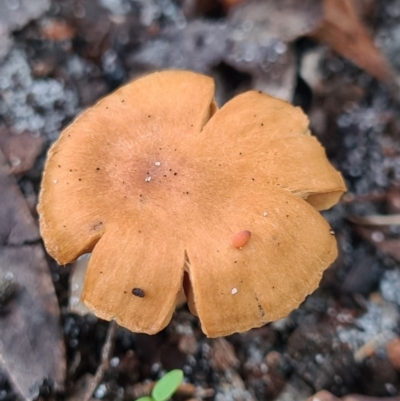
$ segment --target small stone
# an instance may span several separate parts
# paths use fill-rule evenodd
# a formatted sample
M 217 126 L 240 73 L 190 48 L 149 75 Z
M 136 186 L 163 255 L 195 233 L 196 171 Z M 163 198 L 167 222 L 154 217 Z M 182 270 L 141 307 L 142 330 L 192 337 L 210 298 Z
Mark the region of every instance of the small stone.
M 268 214 L 268 212 L 263 212 L 263 216 L 266 217 Z
M 233 288 L 231 291 L 232 296 L 233 295 L 237 293 L 238 292 L 237 288 Z
M 153 164 L 155 164 L 155 166 L 161 166 L 161 162 L 157 161 Z
M 150 182 L 151 181 L 151 177 L 149 176 L 145 178 L 145 182 Z
M 372 241 L 378 243 L 383 242 L 385 238 L 384 234 L 380 231 L 374 231 L 371 235 L 371 237 Z
M 56 179 L 54 179 L 53 182 L 55 184 L 59 181 Z

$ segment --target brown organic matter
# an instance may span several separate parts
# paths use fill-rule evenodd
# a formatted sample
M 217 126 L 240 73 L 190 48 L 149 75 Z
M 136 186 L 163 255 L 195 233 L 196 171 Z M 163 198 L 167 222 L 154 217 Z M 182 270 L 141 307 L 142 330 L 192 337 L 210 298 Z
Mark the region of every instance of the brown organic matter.
M 244 331 L 283 317 L 296 307 L 317 287 L 324 270 L 337 256 L 336 242 L 328 224 L 317 211 L 334 206 L 345 189 L 342 177 L 327 160 L 324 149 L 308 130 L 308 120 L 299 108 L 257 92 L 248 92 L 236 97 L 218 111 L 213 99 L 214 85 L 209 77 L 185 71 L 168 71 L 145 76 L 123 87 L 88 110 L 63 132 L 50 151 L 43 178 L 39 207 L 41 232 L 48 251 L 60 264 L 69 263 L 85 252 L 92 251 L 82 297 L 86 305 L 100 317 L 115 321 L 135 332 L 156 333 L 166 326 L 171 318 L 186 270 L 193 297 L 191 303 L 199 317 L 204 333 L 213 337 Z M 251 238 L 242 249 L 233 248 L 231 238 L 244 228 L 251 233 Z M 138 288 L 144 296 L 135 296 L 132 291 Z

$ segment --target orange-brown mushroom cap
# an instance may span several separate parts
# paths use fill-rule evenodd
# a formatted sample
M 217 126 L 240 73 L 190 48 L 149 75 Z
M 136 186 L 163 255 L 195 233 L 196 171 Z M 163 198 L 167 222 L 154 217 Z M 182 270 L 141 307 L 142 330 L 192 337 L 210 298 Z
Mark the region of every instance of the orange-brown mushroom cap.
M 318 212 L 335 204 L 345 189 L 342 177 L 330 164 L 321 145 L 309 132 L 307 119 L 301 111 L 285 102 L 254 92 L 239 95 L 217 111 L 213 98 L 214 82 L 206 76 L 184 71 L 169 71 L 149 75 L 128 84 L 90 108 L 63 132 L 50 151 L 43 178 L 39 209 L 41 231 L 48 252 L 61 264 L 71 262 L 84 252 L 92 251 L 82 297 L 85 304 L 101 318 L 114 319 L 121 325 L 138 332 L 157 333 L 169 323 L 181 290 L 184 275 L 189 287 L 189 303 L 198 315 L 204 332 L 212 337 L 245 331 L 285 316 L 296 307 L 317 287 L 323 271 L 337 257 L 336 243 L 329 226 Z

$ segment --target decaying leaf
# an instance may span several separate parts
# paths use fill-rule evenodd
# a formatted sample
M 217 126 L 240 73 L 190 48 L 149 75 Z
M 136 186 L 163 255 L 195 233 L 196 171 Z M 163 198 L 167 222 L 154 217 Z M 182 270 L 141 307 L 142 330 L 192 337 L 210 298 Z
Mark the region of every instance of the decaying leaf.
M 393 72 L 387 61 L 373 43 L 369 34 L 359 18 L 351 0 L 324 0 L 323 4 L 324 8 L 323 17 L 319 25 L 309 36 L 328 44 L 337 52 L 341 55 L 345 57 L 377 79 L 387 84 L 391 83 L 395 80 Z
M 44 143 L 44 137 L 33 135 L 32 133 L 26 132 L 17 135 L 13 135 L 9 130 L 0 130 L 0 148 L 7 160 L 11 168 L 11 172 L 16 175 L 22 174 L 31 169 L 36 159 L 42 150 Z
M 2 152 L 0 151 L 0 236 L 0 246 L 5 245 L 19 245 L 36 241 L 40 239 L 39 231 L 32 217 L 25 201 L 19 189 Z
M 63 387 L 65 375 L 65 351 L 59 324 L 59 308 L 42 246 L 38 243 L 30 244 L 39 240 L 38 230 L 26 203 L 8 166 L 2 153 L 0 153 L 0 280 L 13 284 L 12 291 L 7 291 L 7 296 L 1 298 L 0 331 L 0 366 L 8 375 L 13 386 L 22 399 L 29 401 L 37 397 L 43 382 L 57 390 Z
M 13 277 L 17 287 L 13 295 L 4 306 L 5 312 L 0 315 L 0 359 L 2 368 L 6 371 L 16 391 L 26 400 L 32 400 L 37 397 L 41 386 L 45 381 L 53 386 L 55 390 L 60 390 L 63 386 L 65 371 L 65 360 L 64 349 L 59 324 L 59 309 L 42 247 L 38 244 L 25 246 L 0 248 L 0 276 Z

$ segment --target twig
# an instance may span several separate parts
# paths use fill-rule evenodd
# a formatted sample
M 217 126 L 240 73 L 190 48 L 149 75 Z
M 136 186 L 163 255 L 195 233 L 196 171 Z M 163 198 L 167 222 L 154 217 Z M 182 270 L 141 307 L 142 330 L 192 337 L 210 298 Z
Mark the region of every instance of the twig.
M 90 376 L 86 381 L 85 385 L 83 386 L 82 390 L 75 392 L 72 396 L 67 399 L 67 401 L 88 401 L 91 399 L 94 392 L 99 383 L 103 377 L 104 373 L 109 367 L 109 360 L 111 355 L 113 351 L 115 337 L 117 329 L 117 325 L 113 320 L 109 325 L 107 334 L 102 350 L 101 354 L 100 363 L 94 376 Z

